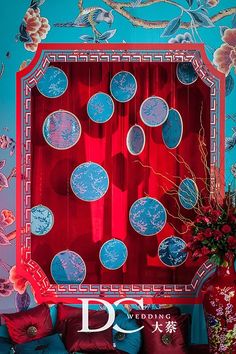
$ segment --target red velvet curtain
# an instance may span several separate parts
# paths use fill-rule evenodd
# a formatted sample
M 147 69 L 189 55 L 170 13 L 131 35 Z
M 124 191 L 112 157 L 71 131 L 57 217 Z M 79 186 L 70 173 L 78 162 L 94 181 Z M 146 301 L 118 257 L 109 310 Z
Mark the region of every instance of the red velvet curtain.
M 200 127 L 200 110 L 203 103 L 203 122 L 205 129 L 208 148 L 210 133 L 210 89 L 199 79 L 193 85 L 187 86 L 180 83 L 176 77 L 176 63 L 106 63 L 60 63 L 54 64 L 67 74 L 69 83 L 67 91 L 59 98 L 49 99 L 41 95 L 35 86 L 32 91 L 32 206 L 39 204 L 47 206 L 53 211 L 55 219 L 54 227 L 47 235 L 40 237 L 32 235 L 32 257 L 42 268 L 52 283 L 50 264 L 55 254 L 68 248 L 80 254 L 86 263 L 87 271 L 85 283 L 164 283 L 189 283 L 198 267 L 189 259 L 181 266 L 175 269 L 164 266 L 158 258 L 157 251 L 160 241 L 171 235 L 180 236 L 169 223 L 157 236 L 144 237 L 136 233 L 130 225 L 128 217 L 130 207 L 135 200 L 146 195 L 159 199 L 172 214 L 178 213 L 174 200 L 163 191 L 173 188 L 172 183 L 136 162 L 138 160 L 171 179 L 174 183 L 179 184 L 181 178 L 190 177 L 183 164 L 179 164 L 162 142 L 161 127 L 151 128 L 144 125 L 140 119 L 139 110 L 142 101 L 152 95 L 161 96 L 167 101 L 170 107 L 175 108 L 181 113 L 184 124 L 183 142 L 171 153 L 182 155 L 197 176 L 204 177 L 204 172 L 200 157 L 198 142 L 198 134 Z M 115 112 L 111 120 L 104 124 L 94 123 L 88 118 L 86 108 L 89 98 L 98 91 L 109 92 L 110 81 L 113 75 L 122 70 L 130 71 L 136 77 L 138 89 L 134 98 L 128 103 L 115 102 Z M 62 151 L 51 148 L 45 141 L 42 134 L 42 124 L 49 113 L 61 109 L 68 110 L 78 117 L 82 126 L 82 134 L 78 143 L 72 148 Z M 74 195 L 70 187 L 70 176 L 76 166 L 87 161 L 91 161 L 101 164 L 109 174 L 110 186 L 105 196 L 96 202 L 83 202 Z M 128 248 L 128 259 L 123 267 L 114 271 L 104 269 L 99 260 L 99 251 L 102 244 L 113 237 L 123 240 Z M 137 157 L 130 154 L 126 147 L 126 136 L 129 128 L 136 123 L 142 126 L 146 135 L 146 145 L 144 151 Z M 168 216 L 168 221 L 183 230 L 182 224 Z M 182 210 L 184 214 L 191 217 L 193 213 Z M 183 235 L 187 241 L 190 235 Z

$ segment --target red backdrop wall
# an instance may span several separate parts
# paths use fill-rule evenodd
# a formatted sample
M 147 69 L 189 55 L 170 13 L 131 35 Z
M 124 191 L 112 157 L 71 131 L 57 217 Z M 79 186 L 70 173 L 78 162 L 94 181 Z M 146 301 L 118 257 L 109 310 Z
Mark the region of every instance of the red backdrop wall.
M 161 127 L 149 128 L 142 123 L 139 114 L 139 109 L 143 100 L 152 95 L 163 97 L 171 108 L 175 108 L 181 113 L 184 124 L 183 141 L 172 153 L 182 155 L 198 177 L 205 177 L 198 146 L 198 134 L 200 127 L 200 109 L 203 102 L 203 119 L 208 147 L 210 135 L 210 89 L 199 79 L 193 85 L 187 86 L 180 83 L 176 77 L 176 63 L 104 63 L 58 63 L 54 65 L 64 70 L 68 77 L 69 85 L 67 91 L 59 98 L 49 99 L 41 95 L 35 86 L 32 91 L 32 206 L 39 204 L 47 205 L 54 212 L 55 224 L 51 231 L 43 237 L 32 236 L 32 258 L 40 265 L 51 281 L 50 264 L 55 254 L 68 248 L 80 254 L 86 263 L 87 271 L 85 283 L 160 283 L 189 283 L 200 264 L 193 264 L 189 258 L 182 266 L 175 268 L 168 268 L 161 263 L 157 256 L 159 242 L 170 235 L 180 236 L 169 223 L 157 236 L 144 237 L 136 233 L 130 225 L 128 217 L 129 209 L 135 200 L 146 195 L 159 199 L 172 214 L 177 214 L 175 201 L 163 191 L 173 189 L 173 185 L 164 178 L 141 166 L 136 160 L 153 167 L 155 171 L 168 177 L 178 185 L 181 178 L 190 177 L 183 164 L 179 164 L 162 142 Z M 115 102 L 115 112 L 111 120 L 104 124 L 94 123 L 88 118 L 86 108 L 89 98 L 98 91 L 109 92 L 110 81 L 113 75 L 122 70 L 130 71 L 136 77 L 138 89 L 134 98 L 128 103 Z M 110 181 L 110 188 L 104 197 L 93 203 L 81 201 L 74 195 L 70 187 L 70 176 L 76 166 L 87 161 L 92 161 L 100 164 L 107 170 Z M 73 112 L 79 119 L 82 126 L 82 134 L 78 143 L 72 148 L 62 151 L 51 148 L 45 141 L 42 134 L 42 126 L 47 115 L 59 109 L 63 109 Z M 113 237 L 123 240 L 126 244 L 129 252 L 127 261 L 123 267 L 114 271 L 106 270 L 99 262 L 99 252 L 101 244 Z M 135 122 L 142 126 L 146 135 L 146 145 L 144 151 L 137 157 L 131 155 L 126 148 L 126 136 L 129 129 Z M 168 216 L 168 221 L 183 230 L 182 224 Z M 182 210 L 184 214 L 191 217 L 193 213 Z M 191 235 L 185 234 L 183 237 L 186 241 Z

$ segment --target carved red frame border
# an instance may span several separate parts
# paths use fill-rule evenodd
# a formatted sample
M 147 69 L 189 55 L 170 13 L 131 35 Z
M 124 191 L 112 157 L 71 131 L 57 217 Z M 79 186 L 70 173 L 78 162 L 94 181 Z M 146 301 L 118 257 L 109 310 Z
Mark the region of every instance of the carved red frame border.
M 110 60 L 117 61 L 146 61 L 187 62 L 191 61 L 198 75 L 211 89 L 211 154 L 212 188 L 217 188 L 224 194 L 224 139 L 225 103 L 225 77 L 213 67 L 205 52 L 203 44 L 40 44 L 35 56 L 30 64 L 23 70 L 17 73 L 17 188 L 17 230 L 16 259 L 17 271 L 31 283 L 35 293 L 36 301 L 41 302 L 59 302 L 76 303 L 78 298 L 89 297 L 95 298 L 104 297 L 109 301 L 122 297 L 137 298 L 143 297 L 146 303 L 195 303 L 200 301 L 199 292 L 204 281 L 214 270 L 213 265 L 209 262 L 204 263 L 198 270 L 190 284 L 177 285 L 171 284 L 162 285 L 154 284 L 147 285 L 139 284 L 121 285 L 123 284 L 111 285 L 96 284 L 64 285 L 50 284 L 48 279 L 38 264 L 31 259 L 30 212 L 30 122 L 31 115 L 30 110 L 30 95 L 31 89 L 37 82 L 43 74 L 50 62 L 61 61 L 106 61 Z M 219 171 L 219 178 L 216 182 L 213 174 L 215 170 Z M 24 179 L 20 178 L 23 173 Z

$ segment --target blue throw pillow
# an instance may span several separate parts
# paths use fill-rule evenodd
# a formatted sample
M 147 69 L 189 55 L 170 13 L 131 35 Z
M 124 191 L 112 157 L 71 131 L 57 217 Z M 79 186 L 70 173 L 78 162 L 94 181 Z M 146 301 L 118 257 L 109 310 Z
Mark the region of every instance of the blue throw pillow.
M 12 345 L 9 339 L 8 338 L 0 337 L 0 354 L 10 354 L 11 352 Z
M 16 345 L 15 349 L 15 353 L 18 354 L 34 354 L 32 353 L 41 354 L 68 354 L 68 353 L 59 335 L 58 334 L 54 334 L 54 335 L 49 336 L 36 340 L 22 344 L 20 344 Z
M 140 350 L 141 346 L 141 331 L 139 331 L 132 333 L 122 333 L 117 331 L 113 329 L 113 341 L 114 341 L 116 345 L 116 349 L 126 352 L 129 354 L 138 354 Z M 126 313 L 122 311 L 117 311 L 115 320 L 114 325 L 116 324 L 121 328 L 125 330 L 134 330 L 138 328 L 139 328 L 139 326 L 136 321 L 135 319 L 130 319 Z

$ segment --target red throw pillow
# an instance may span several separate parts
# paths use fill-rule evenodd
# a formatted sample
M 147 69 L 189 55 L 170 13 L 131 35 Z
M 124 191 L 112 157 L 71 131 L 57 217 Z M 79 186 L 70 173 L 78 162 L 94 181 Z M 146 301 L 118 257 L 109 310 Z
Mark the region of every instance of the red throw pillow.
M 55 328 L 58 333 L 64 333 L 67 320 L 68 320 L 75 317 L 80 318 L 82 322 L 82 309 L 77 307 L 66 305 L 59 303 L 57 306 L 57 315 L 56 326 Z
M 58 333 L 60 333 L 64 334 L 66 328 L 66 324 L 68 320 L 76 317 L 79 321 L 80 318 L 81 324 L 81 329 L 82 327 L 82 308 L 66 305 L 59 303 L 57 306 L 57 315 L 56 326 L 55 328 Z M 106 315 L 108 313 L 105 311 L 89 310 L 89 322 L 90 324 L 90 320 L 95 313 L 104 314 Z M 105 325 L 105 320 L 104 323 Z
M 6 323 L 7 328 L 10 336 L 13 342 L 17 344 L 21 344 L 30 341 L 38 339 L 52 334 L 53 328 L 49 307 L 45 304 L 42 304 L 27 311 L 10 314 L 6 314 L 2 315 Z
M 145 326 L 142 330 L 143 339 L 142 354 L 164 353 L 167 354 L 182 354 L 187 353 L 188 339 L 189 315 L 177 315 L 167 311 L 169 309 L 164 309 L 164 312 L 160 310 L 131 311 L 138 322 L 140 326 Z
M 82 328 L 81 318 L 72 318 L 66 322 L 66 329 L 64 338 L 64 342 L 67 350 L 70 352 L 80 351 L 87 352 L 94 352 L 101 353 L 115 351 L 113 344 L 112 327 L 111 327 L 104 331 L 95 332 L 91 333 L 87 332 L 78 332 Z M 89 325 L 90 329 L 97 329 L 105 325 L 108 319 L 108 314 L 104 311 L 91 311 L 91 315 L 89 318 Z

